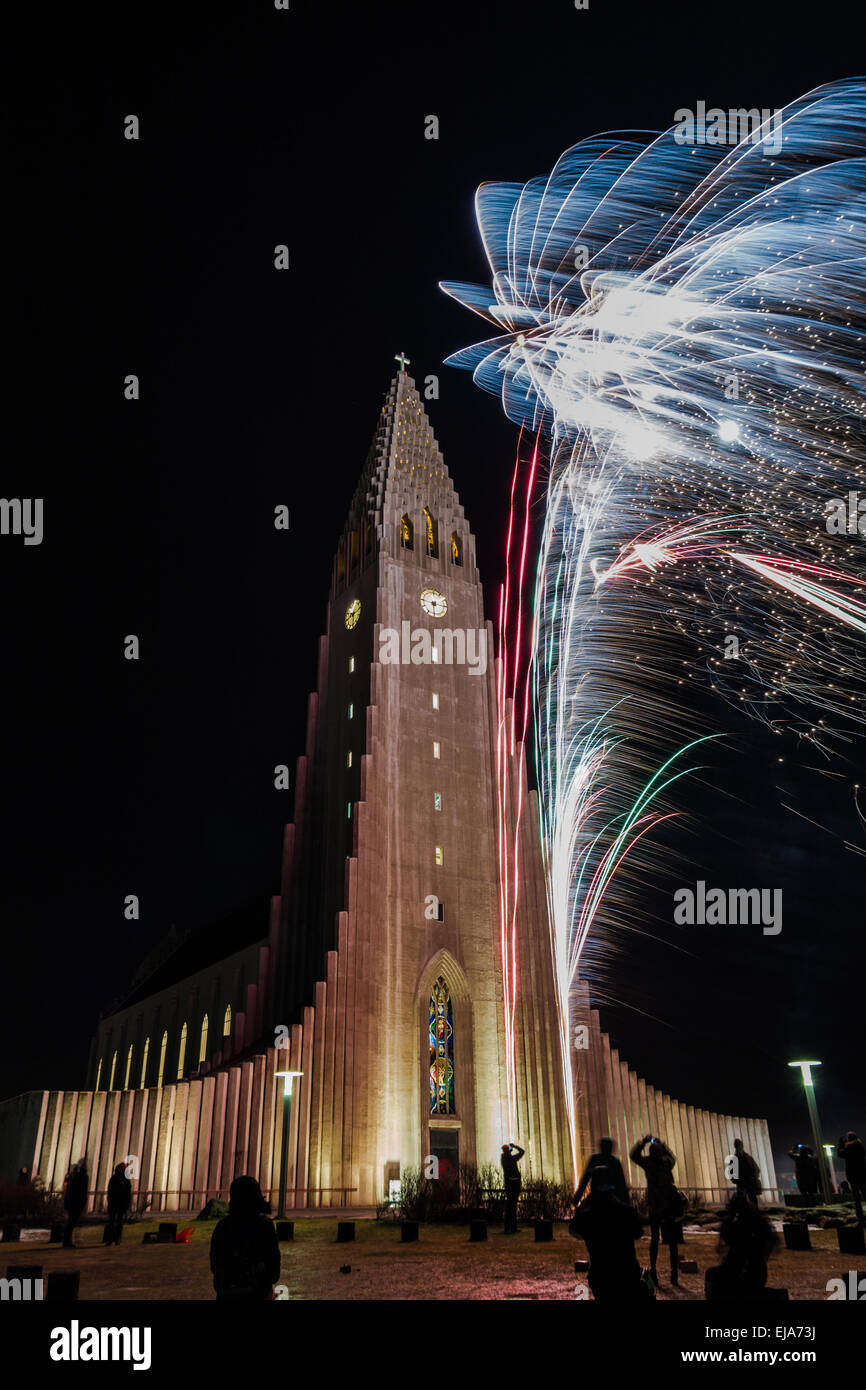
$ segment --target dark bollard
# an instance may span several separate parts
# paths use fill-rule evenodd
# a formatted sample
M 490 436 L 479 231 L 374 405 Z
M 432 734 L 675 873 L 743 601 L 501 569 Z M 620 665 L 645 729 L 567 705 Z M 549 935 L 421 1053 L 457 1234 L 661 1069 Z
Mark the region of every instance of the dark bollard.
M 45 1301 L 77 1301 L 79 1296 L 80 1271 L 54 1271 L 48 1274 Z
M 21 1227 L 17 1222 L 9 1221 L 3 1224 L 2 1233 L 2 1241 L 5 1243 L 20 1241 L 20 1235 Z
M 280 1220 L 276 1222 L 276 1230 L 278 1241 L 294 1241 L 294 1221 Z
M 342 1221 L 338 1222 L 336 1239 L 338 1243 L 348 1243 L 355 1241 L 355 1221 Z
M 157 1243 L 176 1243 L 177 1223 L 167 1222 L 160 1222 L 157 1234 Z
M 841 1226 L 836 1228 L 840 1254 L 861 1255 L 866 1254 L 866 1241 L 864 1241 L 864 1229 L 860 1226 Z
M 679 1264 L 679 1268 L 681 1272 L 689 1274 L 695 1274 L 699 1272 L 697 1261 L 691 1260 L 681 1260 Z
M 482 1242 L 488 1240 L 488 1230 L 486 1221 L 478 1218 L 470 1219 L 469 1228 L 469 1238 L 470 1242 Z
M 536 1243 L 547 1242 L 553 1241 L 553 1222 L 550 1220 L 539 1219 L 534 1222 L 535 1239 Z
M 410 1243 L 419 1240 L 419 1225 L 418 1221 L 408 1220 L 401 1221 L 401 1243 Z
M 812 1249 L 810 1239 L 808 1227 L 804 1222 L 784 1222 L 783 1229 L 786 1249 L 792 1251 L 807 1251 Z
M 65 1227 L 62 1225 L 55 1225 L 51 1227 L 50 1234 L 50 1243 L 60 1243 L 63 1238 Z
M 574 1263 L 574 1273 L 585 1274 L 589 1272 L 590 1262 L 587 1260 L 576 1260 Z

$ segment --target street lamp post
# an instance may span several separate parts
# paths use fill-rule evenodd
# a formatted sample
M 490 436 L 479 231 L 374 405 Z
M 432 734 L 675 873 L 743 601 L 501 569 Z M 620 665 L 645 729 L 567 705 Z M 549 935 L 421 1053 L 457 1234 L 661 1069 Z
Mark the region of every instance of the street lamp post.
M 814 1084 L 811 1068 L 822 1064 L 818 1060 L 789 1062 L 789 1067 L 799 1067 L 801 1072 L 818 1166 L 824 1202 L 830 1205 L 832 1194 L 827 1168 L 827 1158 L 821 1137 L 820 1124 L 814 1090 Z
M 275 1076 L 282 1077 L 284 1081 L 283 1100 L 283 1120 L 281 1154 L 280 1188 L 278 1216 L 283 1219 L 286 1213 L 285 1209 L 286 1199 L 288 1164 L 288 1150 L 291 1108 L 293 1079 L 304 1074 L 299 1071 L 288 1071 L 275 1071 Z
M 836 1188 L 834 1161 L 835 1145 L 824 1143 L 823 1148 L 826 1156 L 828 1171 L 830 1178 L 831 1189 L 835 1192 Z

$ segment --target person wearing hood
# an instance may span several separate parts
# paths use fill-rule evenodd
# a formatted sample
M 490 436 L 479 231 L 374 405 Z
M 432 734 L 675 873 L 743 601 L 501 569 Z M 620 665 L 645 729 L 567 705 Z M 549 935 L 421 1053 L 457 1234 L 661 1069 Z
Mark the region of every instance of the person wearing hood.
M 229 1214 L 218 1223 L 211 1238 L 210 1261 L 217 1301 L 249 1302 L 266 1301 L 273 1298 L 273 1286 L 280 1276 L 280 1251 L 274 1223 L 267 1214 L 267 1206 L 257 1180 L 250 1175 L 236 1177 L 230 1187 Z
M 649 1296 L 649 1288 L 642 1282 L 640 1266 L 635 1253 L 635 1241 L 642 1235 L 643 1227 L 638 1214 L 630 1204 L 619 1199 L 612 1186 L 605 1181 L 601 1165 L 597 1165 L 589 1197 L 576 1209 L 570 1225 L 570 1232 L 584 1240 L 589 1258 L 588 1284 L 595 1300 L 609 1302 L 633 1302 Z

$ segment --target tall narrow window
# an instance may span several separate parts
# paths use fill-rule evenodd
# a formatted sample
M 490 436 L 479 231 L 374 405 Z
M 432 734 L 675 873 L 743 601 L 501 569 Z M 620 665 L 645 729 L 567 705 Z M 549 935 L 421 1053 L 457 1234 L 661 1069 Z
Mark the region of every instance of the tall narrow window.
M 433 755 L 434 759 L 440 759 L 440 744 L 438 741 L 434 741 L 433 746 Z
M 207 1060 L 207 1044 L 209 1023 L 207 1014 L 205 1014 L 202 1021 L 200 1037 L 199 1057 L 198 1060 L 199 1066 Z
M 439 694 L 436 692 L 432 692 L 432 708 L 437 711 L 439 710 Z
M 353 759 L 352 751 L 350 749 L 347 754 L 347 768 L 351 768 Z
M 231 1034 L 232 1018 L 232 1013 L 231 1006 L 227 1004 L 224 1016 L 223 1027 L 223 1036 L 228 1038 Z
M 139 1085 L 142 1089 L 146 1087 L 147 1070 L 149 1054 L 150 1040 L 148 1036 L 145 1041 L 142 1060 Z
M 414 546 L 414 528 L 407 514 L 402 516 L 400 524 L 400 539 L 401 547 L 412 550 Z
M 162 1087 L 164 1080 L 165 1063 L 168 1040 L 168 1032 L 164 1031 L 161 1042 L 157 1082 L 157 1087 Z
M 130 1045 L 127 1056 L 123 1088 L 125 1090 L 129 1089 L 130 1077 L 132 1067 L 134 1046 Z
M 441 846 L 435 846 L 435 862 L 437 866 L 443 866 L 443 851 Z
M 350 674 L 354 672 L 355 668 L 355 659 L 353 655 L 349 659 L 349 665 L 348 669 Z
M 99 1091 L 103 1061 L 102 1057 L 99 1057 L 96 1079 L 94 1090 Z
M 353 702 L 348 705 L 348 718 L 351 719 L 353 718 L 354 710 Z
M 451 997 L 441 975 L 433 988 L 429 1003 L 429 1063 L 430 1115 L 455 1114 L 455 1088 L 453 1042 L 453 1014 Z
M 452 563 L 457 565 L 462 566 L 463 562 L 462 555 L 462 547 L 460 539 L 456 533 L 452 533 L 451 538 L 451 553 Z
M 426 552 L 430 557 L 438 557 L 438 546 L 437 525 L 432 515 L 426 506 L 424 511 L 426 534 Z
M 352 812 L 352 803 L 350 800 L 347 804 L 347 818 L 351 820 Z
M 178 1055 L 177 1080 L 182 1080 L 184 1075 L 185 1059 L 187 1040 L 187 1025 L 184 1021 L 181 1031 Z
M 108 1090 L 113 1090 L 115 1081 L 118 1053 L 116 1049 L 113 1053 L 109 1079 Z
M 441 811 L 442 806 L 441 799 L 441 794 L 437 792 L 438 793 L 434 793 L 434 809 L 437 811 Z

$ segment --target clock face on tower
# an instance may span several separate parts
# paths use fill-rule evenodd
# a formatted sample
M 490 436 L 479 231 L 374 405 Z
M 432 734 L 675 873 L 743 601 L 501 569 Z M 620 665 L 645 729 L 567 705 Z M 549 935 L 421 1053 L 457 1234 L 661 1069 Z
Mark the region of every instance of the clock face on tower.
M 433 589 L 425 589 L 421 595 L 421 606 L 426 613 L 435 617 L 444 616 L 447 611 L 447 601 L 444 595 Z
M 359 619 L 361 611 L 361 607 L 360 600 L 354 599 L 347 608 L 345 615 L 345 625 L 347 629 L 353 629 L 356 625 Z

